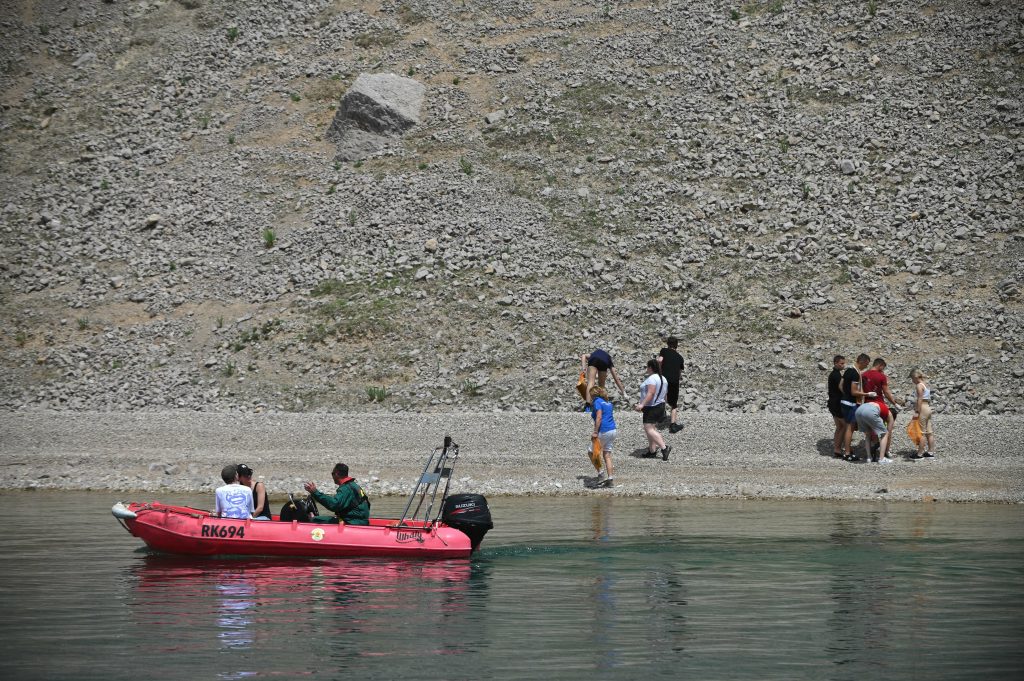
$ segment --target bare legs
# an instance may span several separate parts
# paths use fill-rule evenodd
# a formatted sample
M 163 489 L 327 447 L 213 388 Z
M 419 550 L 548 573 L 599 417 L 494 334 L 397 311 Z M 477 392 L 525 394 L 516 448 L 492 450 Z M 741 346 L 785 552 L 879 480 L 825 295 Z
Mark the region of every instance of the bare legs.
M 846 422 L 843 444 L 843 450 L 852 455 L 852 444 L 853 434 L 855 427 L 853 423 Z
M 648 440 L 648 452 L 652 454 L 656 453 L 659 449 L 663 449 L 666 447 L 664 440 L 658 431 L 655 423 L 644 423 L 643 428 Z
M 845 443 L 846 423 L 842 417 L 833 417 L 835 428 L 833 443 L 833 456 L 837 457 L 841 457 L 846 450 L 844 448 Z
M 592 402 L 590 394 L 591 389 L 594 387 L 595 383 L 601 387 L 605 386 L 607 375 L 607 371 L 599 371 L 595 366 L 585 365 L 586 379 L 586 386 L 587 396 L 586 400 L 588 404 Z
M 614 478 L 614 473 L 612 465 L 611 453 L 606 449 L 602 453 L 604 464 L 605 471 L 606 475 L 606 480 L 610 480 Z

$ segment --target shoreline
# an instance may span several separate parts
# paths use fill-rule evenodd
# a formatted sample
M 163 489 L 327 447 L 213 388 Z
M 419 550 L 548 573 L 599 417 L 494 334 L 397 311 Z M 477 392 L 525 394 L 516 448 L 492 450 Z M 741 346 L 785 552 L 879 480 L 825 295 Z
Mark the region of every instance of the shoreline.
M 639 457 L 646 443 L 637 413 L 621 414 L 614 458 L 616 488 L 588 489 L 596 474 L 585 454 L 591 421 L 579 412 L 551 413 L 506 412 L 429 414 L 156 412 L 109 413 L 28 411 L 0 413 L 0 490 L 111 490 L 142 493 L 209 492 L 220 484 L 219 471 L 226 463 L 248 463 L 262 477 L 272 497 L 300 491 L 303 479 L 328 485 L 330 467 L 344 460 L 372 496 L 407 495 L 430 453 L 449 432 L 461 448 L 451 483 L 451 492 L 475 492 L 490 496 L 572 496 L 596 494 L 629 497 L 824 500 L 874 500 L 1024 503 L 1024 417 L 942 416 L 936 419 L 937 461 L 908 461 L 911 445 L 904 431 L 906 419 L 897 420 L 892 465 L 848 463 L 831 458 L 831 422 L 828 415 L 684 413 L 685 430 L 677 434 L 662 433 L 674 450 L 669 461 Z

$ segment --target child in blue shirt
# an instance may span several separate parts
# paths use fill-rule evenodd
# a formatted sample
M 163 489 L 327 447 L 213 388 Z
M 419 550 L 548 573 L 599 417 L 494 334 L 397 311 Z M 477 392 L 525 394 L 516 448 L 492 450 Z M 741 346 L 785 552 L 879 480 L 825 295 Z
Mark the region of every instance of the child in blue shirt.
M 593 399 L 591 413 L 594 424 L 593 437 L 600 442 L 604 466 L 604 470 L 599 473 L 598 484 L 607 487 L 612 487 L 614 478 L 611 456 L 614 443 L 617 433 L 616 425 L 613 415 L 613 407 L 608 398 L 607 391 L 601 385 L 591 389 L 590 394 Z

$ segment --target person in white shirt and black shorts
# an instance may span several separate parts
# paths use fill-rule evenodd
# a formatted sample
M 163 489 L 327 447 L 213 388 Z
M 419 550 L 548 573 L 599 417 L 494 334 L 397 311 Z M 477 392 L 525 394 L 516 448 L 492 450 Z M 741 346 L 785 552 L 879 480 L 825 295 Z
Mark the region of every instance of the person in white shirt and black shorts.
M 648 457 L 654 457 L 658 455 L 659 451 L 663 460 L 667 461 L 671 452 L 671 447 L 666 445 L 656 426 L 665 418 L 665 404 L 668 387 L 668 382 L 660 372 L 660 367 L 657 359 L 650 359 L 646 366 L 647 376 L 640 387 L 640 402 L 635 406 L 635 410 L 643 414 L 643 428 L 648 440 Z

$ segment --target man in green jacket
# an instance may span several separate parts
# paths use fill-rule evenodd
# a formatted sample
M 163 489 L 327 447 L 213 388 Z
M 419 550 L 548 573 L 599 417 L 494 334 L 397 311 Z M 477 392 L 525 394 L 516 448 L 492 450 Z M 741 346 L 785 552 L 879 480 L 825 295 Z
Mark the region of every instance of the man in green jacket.
M 329 496 L 318 490 L 316 484 L 312 482 L 306 482 L 303 487 L 316 501 L 326 508 L 334 512 L 336 516 L 322 515 L 315 517 L 313 522 L 328 523 L 336 523 L 341 522 L 351 525 L 369 525 L 370 503 L 365 493 L 359 486 L 355 479 L 349 476 L 349 470 L 347 464 L 339 463 L 334 466 L 331 474 L 334 481 L 338 486 L 334 496 Z

